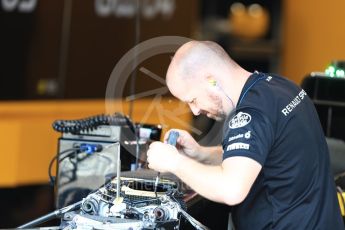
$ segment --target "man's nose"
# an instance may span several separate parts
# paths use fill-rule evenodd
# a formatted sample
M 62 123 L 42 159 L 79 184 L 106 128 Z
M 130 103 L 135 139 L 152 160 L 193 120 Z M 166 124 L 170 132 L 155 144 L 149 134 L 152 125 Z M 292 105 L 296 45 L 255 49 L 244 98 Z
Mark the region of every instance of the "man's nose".
M 201 110 L 194 105 L 193 104 L 189 104 L 191 110 L 194 115 L 196 116 L 200 115 Z

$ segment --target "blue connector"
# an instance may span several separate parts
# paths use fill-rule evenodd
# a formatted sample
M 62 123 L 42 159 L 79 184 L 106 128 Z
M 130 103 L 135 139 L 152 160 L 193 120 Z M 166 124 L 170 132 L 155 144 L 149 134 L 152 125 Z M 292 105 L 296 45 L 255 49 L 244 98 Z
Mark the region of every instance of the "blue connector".
M 81 151 L 86 153 L 87 154 L 92 154 L 96 152 L 101 152 L 103 149 L 102 145 L 98 144 L 91 144 L 83 143 L 80 145 L 80 149 Z

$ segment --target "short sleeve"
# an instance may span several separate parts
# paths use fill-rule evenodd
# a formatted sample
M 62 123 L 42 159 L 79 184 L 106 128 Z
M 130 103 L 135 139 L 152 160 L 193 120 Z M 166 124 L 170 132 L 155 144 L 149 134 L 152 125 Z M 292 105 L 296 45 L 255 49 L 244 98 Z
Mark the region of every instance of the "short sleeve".
M 236 112 L 236 113 L 230 120 L 225 123 L 225 133 L 224 138 L 222 143 L 223 149 L 223 160 L 235 156 L 244 156 L 252 159 L 263 165 L 272 147 L 274 137 L 272 124 L 267 117 L 259 111 L 252 109 L 247 108 Z

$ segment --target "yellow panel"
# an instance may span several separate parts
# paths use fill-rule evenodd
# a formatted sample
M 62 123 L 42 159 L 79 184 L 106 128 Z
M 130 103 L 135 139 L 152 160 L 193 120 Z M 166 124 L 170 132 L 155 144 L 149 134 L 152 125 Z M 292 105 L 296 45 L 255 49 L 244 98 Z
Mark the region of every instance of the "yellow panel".
M 1 158 L 0 163 L 0 184 L 7 186 L 12 186 L 16 184 L 17 178 L 17 173 L 18 161 L 20 145 L 20 138 L 21 128 L 19 123 L 17 122 L 6 119 L 0 119 L 0 128 L 1 132 L 0 143 L 1 149 L 0 154 Z
M 23 122 L 22 127 L 22 131 L 20 135 L 21 144 L 20 142 L 21 152 L 17 162 L 18 166 L 17 172 L 19 176 L 17 180 L 19 184 L 24 184 L 30 181 L 39 183 L 40 182 L 48 182 L 48 175 L 47 170 L 49 163 L 52 158 L 56 153 L 57 149 L 57 140 L 60 135 L 51 128 L 52 119 L 47 118 L 43 117 L 44 118 L 31 118 L 29 122 Z

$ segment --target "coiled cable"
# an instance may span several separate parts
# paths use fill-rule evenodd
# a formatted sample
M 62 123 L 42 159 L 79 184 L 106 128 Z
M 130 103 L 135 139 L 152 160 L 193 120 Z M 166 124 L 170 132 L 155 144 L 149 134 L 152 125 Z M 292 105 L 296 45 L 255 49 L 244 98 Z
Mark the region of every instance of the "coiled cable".
M 128 125 L 133 132 L 135 133 L 135 126 L 129 117 L 123 115 L 119 113 L 115 113 L 114 115 L 104 115 L 104 114 L 92 116 L 84 119 L 70 120 L 58 120 L 54 121 L 52 125 L 54 130 L 58 132 L 64 133 L 79 134 L 80 132 L 87 131 L 91 131 L 102 125 L 111 125 L 124 126 Z

